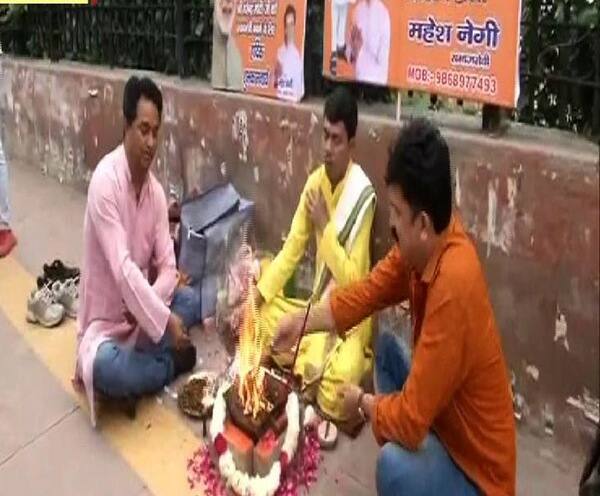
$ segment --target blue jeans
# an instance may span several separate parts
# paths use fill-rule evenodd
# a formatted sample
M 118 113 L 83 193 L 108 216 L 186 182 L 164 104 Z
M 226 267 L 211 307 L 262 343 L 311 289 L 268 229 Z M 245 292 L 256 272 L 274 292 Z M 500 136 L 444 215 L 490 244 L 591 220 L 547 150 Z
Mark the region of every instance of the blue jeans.
M 419 450 L 413 452 L 404 448 L 399 444 L 392 442 L 386 443 L 379 453 L 376 470 L 377 495 L 386 496 L 407 495 L 418 496 L 441 495 L 478 495 L 479 491 L 455 463 L 434 432 L 429 432 Z M 377 391 L 382 394 L 390 394 L 401 390 L 408 376 L 410 367 L 410 358 L 407 348 L 401 340 L 391 332 L 381 332 L 377 341 L 375 359 Z
M 187 330 L 194 326 L 200 324 L 202 320 L 201 311 L 201 295 L 199 290 L 189 286 L 185 286 L 177 289 L 174 295 L 171 307 L 172 311 L 178 315 L 182 320 Z
M 106 341 L 99 346 L 94 361 L 94 388 L 107 396 L 120 399 L 140 396 L 157 392 L 174 379 L 174 367 L 170 350 L 170 335 L 166 331 L 160 342 L 156 344 L 151 344 L 143 349 L 126 346 L 115 340 Z M 171 306 L 171 310 L 182 318 L 187 329 L 199 321 L 200 309 L 200 298 L 191 288 L 185 287 L 176 290 Z

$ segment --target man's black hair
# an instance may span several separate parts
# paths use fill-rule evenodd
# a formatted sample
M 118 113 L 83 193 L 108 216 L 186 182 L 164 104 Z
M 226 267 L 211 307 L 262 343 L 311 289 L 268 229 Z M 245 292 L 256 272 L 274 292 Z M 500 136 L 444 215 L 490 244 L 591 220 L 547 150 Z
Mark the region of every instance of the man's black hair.
M 146 77 L 139 78 L 136 76 L 131 76 L 127 82 L 124 89 L 123 104 L 123 113 L 128 125 L 131 125 L 137 117 L 137 107 L 139 100 L 143 97 L 154 103 L 158 111 L 160 119 L 162 116 L 162 109 L 163 105 L 162 94 L 159 88 L 150 78 Z
M 436 126 L 426 119 L 417 119 L 410 122 L 400 133 L 391 150 L 387 168 L 386 181 L 388 185 L 399 186 L 414 215 L 421 211 L 427 213 L 432 220 L 435 232 L 439 234 L 449 225 L 452 209 L 452 192 L 449 149 L 445 140 Z
M 285 23 L 285 20 L 289 14 L 292 14 L 294 18 L 294 24 L 296 24 L 297 19 L 297 15 L 295 7 L 291 4 L 289 4 L 286 8 L 284 13 L 284 17 L 283 18 Z
M 339 122 L 343 122 L 349 139 L 355 138 L 358 120 L 358 112 L 356 99 L 348 89 L 342 86 L 338 86 L 326 99 L 324 109 L 324 116 L 330 123 L 335 124 Z

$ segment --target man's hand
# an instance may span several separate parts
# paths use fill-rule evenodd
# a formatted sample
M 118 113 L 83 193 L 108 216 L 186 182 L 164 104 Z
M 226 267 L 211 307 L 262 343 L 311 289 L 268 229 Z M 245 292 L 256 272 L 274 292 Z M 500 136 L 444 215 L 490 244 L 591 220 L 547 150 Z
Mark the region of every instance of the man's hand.
M 178 271 L 178 279 L 177 286 L 178 288 L 186 286 L 190 286 L 189 285 L 191 281 L 191 277 L 186 273 L 182 271 Z
M 133 328 L 137 327 L 137 320 L 129 310 L 125 310 L 124 315 L 125 318 L 129 325 Z
M 314 226 L 321 232 L 324 230 L 329 220 L 329 213 L 321 189 L 317 190 L 309 190 L 307 193 L 307 208 Z
M 302 311 L 291 314 L 286 314 L 280 321 L 275 336 L 272 347 L 273 351 L 280 353 L 289 351 L 297 342 L 300 336 L 302 330 L 302 326 L 304 321 L 305 311 Z
M 351 62 L 355 63 L 357 59 L 359 53 L 362 48 L 363 44 L 363 38 L 362 33 L 359 27 L 355 24 L 353 24 L 350 34 L 350 51 L 351 55 L 350 56 Z
M 279 59 L 276 63 L 275 67 L 274 76 L 274 80 L 275 88 L 277 88 L 279 83 L 279 79 L 281 78 L 283 72 L 281 62 L 280 64 Z
M 169 319 L 167 323 L 167 331 L 171 334 L 173 345 L 175 348 L 179 350 L 191 345 L 190 340 L 185 331 L 185 326 L 184 326 L 181 318 L 175 313 L 171 312 Z
M 285 352 L 290 350 L 299 340 L 306 315 L 307 310 L 304 309 L 297 312 L 285 315 L 280 321 L 278 326 L 272 346 L 273 352 Z M 336 332 L 335 323 L 331 309 L 329 298 L 326 298 L 317 304 L 313 304 L 308 315 L 305 332 L 305 336 L 316 332 Z
M 375 401 L 375 397 L 371 394 L 365 394 L 359 386 L 351 384 L 345 384 L 338 387 L 338 397 L 342 403 L 343 413 L 350 418 L 354 418 L 359 415 L 359 407 L 361 407 L 364 413 L 369 420 L 372 416 Z
M 359 386 L 351 384 L 345 384 L 338 387 L 338 397 L 342 403 L 342 410 L 348 418 L 356 418 L 359 414 L 359 401 L 360 397 L 363 392 Z

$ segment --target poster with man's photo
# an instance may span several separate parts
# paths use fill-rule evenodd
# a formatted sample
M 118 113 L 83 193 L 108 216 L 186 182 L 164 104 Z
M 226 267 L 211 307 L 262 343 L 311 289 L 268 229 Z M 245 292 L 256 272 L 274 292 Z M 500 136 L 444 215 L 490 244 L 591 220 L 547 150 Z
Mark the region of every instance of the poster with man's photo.
M 297 102 L 304 96 L 304 45 L 306 25 L 306 0 L 214 0 L 213 52 L 212 57 L 212 84 L 214 88 L 245 92 Z
M 323 74 L 333 79 L 362 82 L 397 88 L 415 89 L 514 108 L 518 95 L 518 56 L 520 29 L 521 0 L 448 1 L 414 0 L 325 0 Z

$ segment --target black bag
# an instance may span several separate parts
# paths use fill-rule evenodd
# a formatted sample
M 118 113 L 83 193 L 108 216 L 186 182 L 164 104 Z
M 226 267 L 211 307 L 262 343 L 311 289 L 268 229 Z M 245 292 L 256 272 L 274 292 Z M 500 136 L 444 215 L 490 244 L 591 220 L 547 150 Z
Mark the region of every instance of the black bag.
M 215 187 L 198 197 L 183 203 L 181 213 L 179 268 L 192 278 L 190 285 L 200 292 L 202 305 L 201 310 L 202 319 L 215 315 L 219 280 L 225 277 L 227 255 L 233 247 L 237 248 L 241 242 L 241 235 L 247 229 L 254 210 L 254 203 L 241 197 L 230 183 Z

